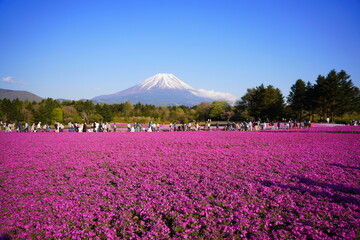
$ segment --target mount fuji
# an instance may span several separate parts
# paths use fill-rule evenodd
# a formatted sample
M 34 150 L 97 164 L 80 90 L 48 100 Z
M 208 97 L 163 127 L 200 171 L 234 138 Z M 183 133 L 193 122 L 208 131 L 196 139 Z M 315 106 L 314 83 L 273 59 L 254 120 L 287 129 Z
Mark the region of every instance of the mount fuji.
M 97 103 L 106 103 L 110 104 L 121 103 L 129 100 L 133 104 L 139 102 L 143 104 L 152 104 L 158 106 L 177 106 L 181 105 L 192 106 L 200 104 L 202 102 L 221 100 L 227 101 L 231 104 L 235 103 L 236 97 L 228 93 L 224 93 L 212 91 L 204 90 L 203 89 L 197 90 L 193 88 L 173 75 L 171 74 L 160 73 L 148 78 L 132 87 L 116 93 L 108 95 L 103 95 L 95 97 L 91 100 Z

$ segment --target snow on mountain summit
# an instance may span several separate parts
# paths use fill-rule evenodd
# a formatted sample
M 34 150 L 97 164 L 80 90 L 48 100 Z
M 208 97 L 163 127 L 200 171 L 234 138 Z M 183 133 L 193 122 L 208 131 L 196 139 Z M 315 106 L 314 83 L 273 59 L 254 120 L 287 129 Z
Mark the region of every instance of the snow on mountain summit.
M 143 90 L 158 89 L 163 89 L 184 90 L 193 90 L 193 88 L 182 81 L 173 75 L 173 74 L 160 73 L 146 79 L 142 82 L 136 85 L 136 88 Z

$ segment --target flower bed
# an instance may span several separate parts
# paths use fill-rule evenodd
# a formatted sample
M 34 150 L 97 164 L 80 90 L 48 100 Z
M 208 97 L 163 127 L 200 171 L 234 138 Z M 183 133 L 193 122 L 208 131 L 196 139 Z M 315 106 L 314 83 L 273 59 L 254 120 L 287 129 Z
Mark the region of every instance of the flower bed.
M 0 167 L 0 235 L 18 239 L 57 239 L 61 238 L 78 239 L 111 239 L 115 238 L 138 239 L 222 239 L 334 239 L 354 239 L 360 237 L 360 191 L 359 187 L 360 171 L 359 134 L 323 133 L 222 132 L 171 132 L 141 133 L 85 133 L 81 134 L 63 133 L 10 134 L 0 133 L 1 162 Z
M 346 133 L 360 133 L 360 126 L 347 126 L 338 124 L 334 124 L 330 125 L 331 124 L 313 124 L 312 127 L 308 128 L 297 128 L 285 129 L 282 124 L 280 129 L 266 129 L 266 131 L 274 131 L 289 132 L 287 131 L 294 132 L 327 132 Z
M 340 132 L 355 133 L 360 133 L 360 126 L 341 126 L 337 125 L 331 126 L 324 126 L 320 124 L 318 124 L 311 128 L 299 129 L 296 130 L 300 131 L 319 132 L 337 132 L 342 133 Z

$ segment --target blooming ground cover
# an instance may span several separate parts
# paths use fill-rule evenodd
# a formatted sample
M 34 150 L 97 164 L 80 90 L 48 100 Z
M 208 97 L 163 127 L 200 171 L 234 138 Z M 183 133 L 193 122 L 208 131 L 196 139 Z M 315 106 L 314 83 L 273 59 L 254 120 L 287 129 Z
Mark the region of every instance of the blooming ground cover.
M 286 129 L 282 126 L 284 125 L 281 125 L 281 129 L 274 130 L 272 129 L 267 129 L 267 131 L 283 131 L 302 132 L 328 132 L 347 133 L 360 133 L 360 126 L 354 126 L 346 125 L 348 126 L 337 124 L 312 124 L 312 127 L 308 128 L 287 129 Z
M 0 235 L 18 239 L 115 239 L 266 239 L 355 239 L 360 237 L 360 160 L 359 135 L 339 133 L 216 132 L 108 133 L 0 133 Z

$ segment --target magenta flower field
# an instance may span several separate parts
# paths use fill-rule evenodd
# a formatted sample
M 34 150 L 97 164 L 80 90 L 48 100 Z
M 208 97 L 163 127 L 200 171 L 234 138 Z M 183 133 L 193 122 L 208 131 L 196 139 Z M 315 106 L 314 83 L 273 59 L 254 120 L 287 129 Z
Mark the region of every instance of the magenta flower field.
M 0 133 L 0 238 L 19 239 L 360 239 L 360 134 L 350 133 L 286 132 L 219 132 L 101 133 Z
M 326 126 L 326 124 L 314 124 L 314 126 L 310 128 L 305 128 L 289 129 L 285 129 L 283 128 L 278 130 L 274 130 L 268 129 L 268 131 L 283 131 L 302 132 L 327 132 L 346 133 L 360 133 L 360 126 L 340 126 L 336 125 L 332 126 Z

